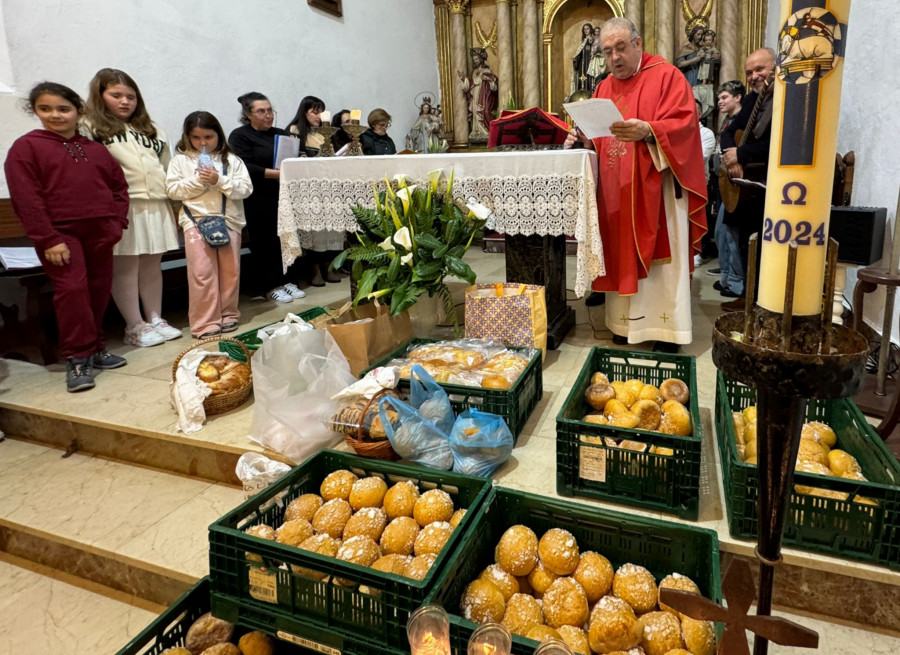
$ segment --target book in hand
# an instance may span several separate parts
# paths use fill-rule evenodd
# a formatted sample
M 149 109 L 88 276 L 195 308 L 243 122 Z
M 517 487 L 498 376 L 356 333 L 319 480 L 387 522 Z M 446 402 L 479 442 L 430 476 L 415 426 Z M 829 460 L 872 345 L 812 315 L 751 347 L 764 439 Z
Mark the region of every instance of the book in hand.
M 299 156 L 300 148 L 300 141 L 297 137 L 282 135 L 275 135 L 275 142 L 273 168 L 280 169 L 282 161 L 287 158 L 295 158 Z

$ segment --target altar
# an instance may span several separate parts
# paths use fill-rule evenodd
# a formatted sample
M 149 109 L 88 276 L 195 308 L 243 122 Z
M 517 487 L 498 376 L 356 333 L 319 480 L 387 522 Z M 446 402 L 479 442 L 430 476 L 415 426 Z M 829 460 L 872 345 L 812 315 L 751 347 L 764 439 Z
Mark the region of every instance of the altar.
M 356 231 L 357 224 L 350 208 L 359 205 L 374 209 L 373 184 L 383 191 L 386 178 L 405 173 L 411 180 L 427 180 L 429 171 L 442 170 L 447 174 L 453 169 L 454 197 L 481 202 L 493 211 L 486 228 L 507 234 L 507 281 L 545 285 L 551 348 L 556 347 L 574 321 L 574 312 L 566 303 L 565 235 L 573 235 L 578 243 L 574 292 L 580 298 L 590 288 L 591 281 L 605 272 L 596 201 L 597 158 L 592 150 L 558 150 L 550 151 L 424 154 L 420 155 L 286 159 L 282 164 L 279 203 L 278 230 L 282 245 L 282 257 L 285 270 L 302 252 L 300 231 L 313 232 L 325 230 Z

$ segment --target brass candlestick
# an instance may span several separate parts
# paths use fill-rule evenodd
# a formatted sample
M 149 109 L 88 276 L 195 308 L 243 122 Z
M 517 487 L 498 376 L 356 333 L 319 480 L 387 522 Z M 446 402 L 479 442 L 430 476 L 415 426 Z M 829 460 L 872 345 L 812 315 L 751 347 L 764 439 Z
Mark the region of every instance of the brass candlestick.
M 352 139 L 347 154 L 349 156 L 361 156 L 365 153 L 363 153 L 359 139 L 360 135 L 365 132 L 368 128 L 365 126 L 360 125 L 358 120 L 351 120 L 350 124 L 343 125 L 342 129 L 351 135 Z
M 332 127 L 330 121 L 323 121 L 320 126 L 313 128 L 313 132 L 320 134 L 324 137 L 324 142 L 320 149 L 318 157 L 332 157 L 336 155 L 332 144 L 331 137 L 339 128 Z

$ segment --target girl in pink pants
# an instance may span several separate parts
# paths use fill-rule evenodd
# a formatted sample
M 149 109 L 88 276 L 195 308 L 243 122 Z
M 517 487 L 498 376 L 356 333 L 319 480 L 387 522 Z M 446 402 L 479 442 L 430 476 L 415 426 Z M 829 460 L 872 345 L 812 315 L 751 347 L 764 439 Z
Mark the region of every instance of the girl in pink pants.
M 242 200 L 252 193 L 252 184 L 246 168 L 241 159 L 231 153 L 219 121 L 209 112 L 197 111 L 186 116 L 182 137 L 176 147 L 176 154 L 168 168 L 166 188 L 170 198 L 182 201 L 179 223 L 184 232 L 189 288 L 189 321 L 192 335 L 196 338 L 206 338 L 237 330 L 239 322 L 238 298 L 240 267 L 240 233 L 246 222 Z M 223 216 L 231 242 L 218 248 L 209 245 L 195 224 L 203 218 L 215 215 Z

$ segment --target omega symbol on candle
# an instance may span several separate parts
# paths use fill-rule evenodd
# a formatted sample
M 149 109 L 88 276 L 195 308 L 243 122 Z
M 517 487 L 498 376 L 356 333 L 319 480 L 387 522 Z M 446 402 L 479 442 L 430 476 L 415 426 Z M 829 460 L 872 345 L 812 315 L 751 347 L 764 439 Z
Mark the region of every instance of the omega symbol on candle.
M 827 75 L 833 70 L 836 56 L 843 54 L 843 43 L 840 23 L 833 13 L 821 7 L 808 7 L 791 15 L 779 33 L 779 46 L 778 63 L 779 77 L 787 83 L 804 84 Z
M 805 206 L 806 204 L 805 197 L 806 199 L 807 190 L 806 186 L 797 181 L 793 181 L 784 185 L 782 193 L 783 195 L 782 205 L 790 205 Z M 790 191 L 793 189 L 797 189 L 799 193 L 795 201 L 790 198 Z

